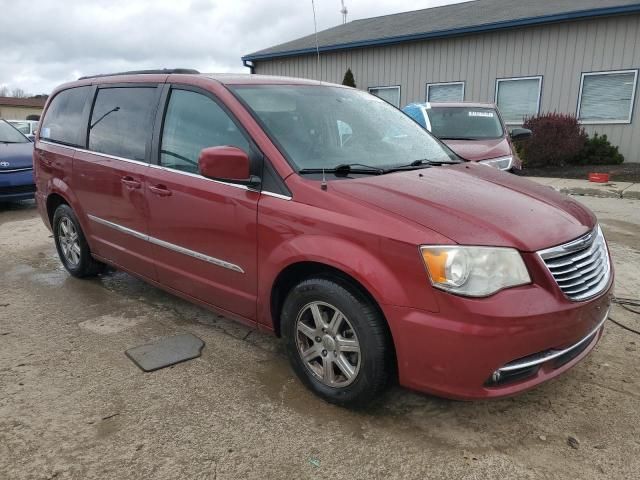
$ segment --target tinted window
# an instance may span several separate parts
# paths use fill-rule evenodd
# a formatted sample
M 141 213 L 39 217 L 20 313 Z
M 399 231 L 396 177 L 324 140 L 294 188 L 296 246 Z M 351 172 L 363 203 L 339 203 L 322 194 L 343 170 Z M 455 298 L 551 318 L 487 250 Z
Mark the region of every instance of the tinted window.
M 462 107 L 434 107 L 426 110 L 430 121 L 432 133 L 443 140 L 448 140 L 462 139 L 466 140 L 487 139 L 496 139 L 503 136 L 503 128 L 497 113 L 494 109 L 488 108 Z
M 70 145 L 84 146 L 83 132 L 85 131 L 85 127 L 82 123 L 82 113 L 91 88 L 88 86 L 65 90 L 57 94 L 51 102 L 43 121 L 39 138 Z
M 93 110 L 89 127 L 89 149 L 95 151 L 129 159 L 144 161 L 146 142 L 151 131 L 151 120 L 156 107 L 156 88 L 143 87 L 107 88 L 99 90 Z
M 223 109 L 213 100 L 203 95 L 194 92 L 182 90 L 172 90 L 165 119 L 161 144 L 160 159 L 160 165 L 192 173 L 198 173 L 198 157 L 203 148 L 215 146 L 235 146 L 249 152 L 249 143 L 236 125 Z

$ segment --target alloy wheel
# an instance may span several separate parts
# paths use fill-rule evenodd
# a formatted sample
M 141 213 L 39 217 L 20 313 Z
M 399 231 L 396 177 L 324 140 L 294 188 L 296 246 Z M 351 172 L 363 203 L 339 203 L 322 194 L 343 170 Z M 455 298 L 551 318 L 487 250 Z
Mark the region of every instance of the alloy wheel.
M 63 256 L 70 266 L 75 267 L 80 263 L 81 251 L 78 232 L 74 224 L 70 218 L 65 216 L 60 221 L 58 225 L 58 237 Z
M 325 385 L 336 388 L 344 387 L 352 383 L 357 377 L 362 362 L 359 342 L 356 334 L 351 324 L 345 315 L 334 306 L 324 302 L 316 301 L 304 306 L 298 314 L 296 324 L 296 341 L 298 352 L 306 367 L 317 379 Z

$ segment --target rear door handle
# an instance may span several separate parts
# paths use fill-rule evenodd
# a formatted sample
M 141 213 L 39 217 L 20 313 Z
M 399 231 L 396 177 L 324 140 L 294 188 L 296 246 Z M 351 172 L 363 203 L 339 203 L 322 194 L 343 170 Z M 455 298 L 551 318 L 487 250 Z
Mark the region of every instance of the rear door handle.
M 159 184 L 157 185 L 151 185 L 149 186 L 149 190 L 153 193 L 160 196 L 170 196 L 172 193 L 172 191 L 168 189 L 165 185 Z
M 130 176 L 126 176 L 121 178 L 121 183 L 132 189 L 138 189 L 141 187 L 141 183 Z

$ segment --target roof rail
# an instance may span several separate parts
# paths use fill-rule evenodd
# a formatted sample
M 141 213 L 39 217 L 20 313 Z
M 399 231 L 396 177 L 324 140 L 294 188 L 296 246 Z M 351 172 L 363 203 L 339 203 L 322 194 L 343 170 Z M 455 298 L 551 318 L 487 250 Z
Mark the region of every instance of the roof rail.
M 112 76 L 130 75 L 143 74 L 199 74 L 200 72 L 194 69 L 180 68 L 165 69 L 136 70 L 121 72 L 104 74 L 100 74 L 88 76 L 82 76 L 77 80 L 82 80 L 96 78 Z

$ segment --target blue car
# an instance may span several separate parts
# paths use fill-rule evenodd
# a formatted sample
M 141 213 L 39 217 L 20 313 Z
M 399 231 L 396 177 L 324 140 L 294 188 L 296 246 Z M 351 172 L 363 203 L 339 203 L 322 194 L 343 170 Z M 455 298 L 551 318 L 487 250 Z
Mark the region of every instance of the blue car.
M 4 120 L 0 120 L 0 202 L 15 201 L 34 198 L 35 192 L 33 173 L 33 143 L 17 129 Z

